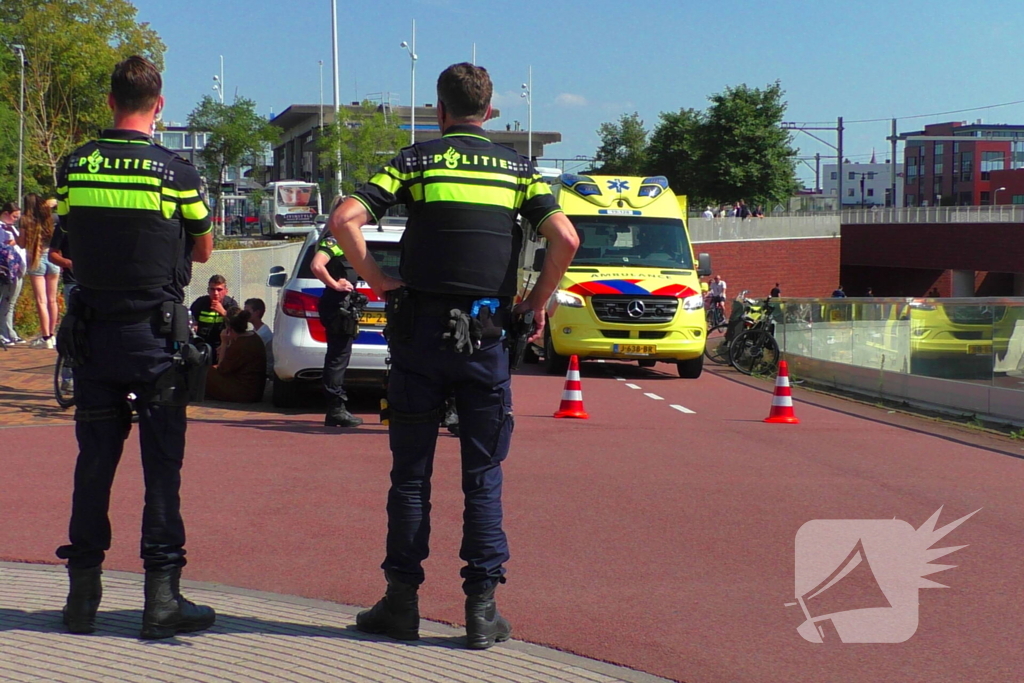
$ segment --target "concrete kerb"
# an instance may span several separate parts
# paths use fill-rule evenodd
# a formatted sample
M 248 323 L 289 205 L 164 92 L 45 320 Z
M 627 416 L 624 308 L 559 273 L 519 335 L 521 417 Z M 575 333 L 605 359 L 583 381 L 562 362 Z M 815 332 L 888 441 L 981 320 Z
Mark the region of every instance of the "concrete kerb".
M 309 681 L 314 680 L 472 682 L 485 675 L 488 680 L 504 681 L 664 683 L 667 679 L 514 639 L 482 653 L 462 648 L 463 631 L 440 623 L 421 620 L 421 642 L 401 643 L 354 630 L 354 618 L 360 608 L 324 601 L 239 588 L 213 583 L 182 580 L 182 589 L 192 599 L 218 608 L 218 623 L 207 633 L 183 636 L 158 643 L 137 640 L 142 604 L 142 575 L 104 570 L 104 602 L 97 620 L 97 632 L 89 637 L 64 634 L 59 618 L 68 585 L 64 566 L 0 562 L 0 680 L 224 680 Z M 58 654 L 65 664 L 56 664 Z

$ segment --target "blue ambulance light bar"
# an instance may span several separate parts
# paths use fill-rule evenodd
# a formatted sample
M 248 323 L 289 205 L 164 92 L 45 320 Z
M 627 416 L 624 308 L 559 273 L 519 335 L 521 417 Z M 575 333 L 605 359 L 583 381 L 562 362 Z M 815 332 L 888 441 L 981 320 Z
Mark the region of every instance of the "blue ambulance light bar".
M 659 196 L 662 192 L 668 188 L 668 181 L 666 177 L 662 176 L 654 176 L 643 179 L 641 186 L 638 192 L 638 197 L 649 197 L 653 198 Z
M 598 185 L 594 182 L 592 178 L 575 174 L 562 174 L 561 179 L 562 185 L 572 190 L 582 196 L 600 195 L 601 191 Z

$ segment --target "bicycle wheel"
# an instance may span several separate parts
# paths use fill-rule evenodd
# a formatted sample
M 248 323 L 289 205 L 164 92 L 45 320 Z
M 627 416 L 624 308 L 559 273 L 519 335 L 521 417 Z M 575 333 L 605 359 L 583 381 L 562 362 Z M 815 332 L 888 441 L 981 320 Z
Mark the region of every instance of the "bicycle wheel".
M 65 357 L 58 353 L 54 369 L 53 383 L 54 395 L 57 403 L 63 410 L 72 407 L 75 403 L 70 368 L 66 367 Z
M 777 343 L 771 333 L 763 329 L 753 329 L 742 332 L 730 346 L 730 359 L 733 366 L 742 373 L 749 375 L 760 375 L 773 376 L 777 369 L 780 353 Z
M 727 323 L 722 323 L 712 328 L 709 328 L 705 342 L 704 354 L 708 359 L 717 364 L 726 365 L 730 363 L 729 346 L 726 341 Z

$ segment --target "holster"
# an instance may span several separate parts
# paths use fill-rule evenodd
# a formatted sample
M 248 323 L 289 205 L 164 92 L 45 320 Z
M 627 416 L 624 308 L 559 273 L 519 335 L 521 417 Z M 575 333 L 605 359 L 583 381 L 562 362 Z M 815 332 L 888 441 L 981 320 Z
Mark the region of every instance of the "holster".
M 66 358 L 66 363 L 72 367 L 85 363 L 89 355 L 86 324 L 88 309 L 80 303 L 77 292 L 73 292 L 69 299 L 66 312 L 57 331 L 56 346 L 57 351 Z
M 415 320 L 415 309 L 412 298 L 412 291 L 405 287 L 386 292 L 386 325 L 384 331 L 385 340 L 390 341 L 394 340 L 407 342 L 412 340 Z
M 320 306 L 321 321 L 327 331 L 335 335 L 349 336 L 353 337 L 358 334 L 358 324 L 363 308 L 368 300 L 366 296 L 354 291 L 341 298 L 336 306 Z

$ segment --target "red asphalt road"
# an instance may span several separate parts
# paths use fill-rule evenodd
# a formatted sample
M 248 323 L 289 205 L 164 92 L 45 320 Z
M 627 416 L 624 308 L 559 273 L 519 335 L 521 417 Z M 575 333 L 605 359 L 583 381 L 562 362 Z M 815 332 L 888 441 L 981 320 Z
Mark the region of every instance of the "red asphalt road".
M 500 605 L 514 623 L 514 636 L 687 682 L 740 681 L 1003 681 L 1024 679 L 1021 551 L 1024 468 L 1021 445 L 796 389 L 797 426 L 762 424 L 770 403 L 769 387 L 738 382 L 732 372 L 706 372 L 699 381 L 612 363 L 584 365 L 583 390 L 590 421 L 553 420 L 564 379 L 531 374 L 515 378 L 516 431 L 505 473 L 506 525 L 512 548 L 508 583 L 499 590 Z M 326 433 L 312 414 L 254 422 L 190 422 L 183 494 L 190 563 L 185 578 L 361 605 L 371 605 L 380 595 L 389 454 L 385 429 L 375 424 L 348 434 Z M 902 519 L 917 527 L 944 505 L 940 525 L 982 508 L 938 546 L 969 546 L 939 561 L 957 568 L 929 577 L 951 588 L 920 590 L 920 626 L 915 636 L 902 644 L 809 644 L 799 637 L 800 608 L 782 606 L 794 600 L 794 537 L 810 519 Z M 71 426 L 4 429 L 3 477 L 0 481 L 0 558 L 54 563 L 53 549 L 64 541 L 75 451 Z M 458 551 L 461 528 L 457 441 L 442 433 L 435 468 L 432 554 L 420 600 L 424 618 L 462 623 Z M 139 572 L 137 555 L 142 493 L 136 438 L 126 450 L 112 500 L 114 546 L 106 567 Z M 612 378 L 617 371 L 642 389 Z M 669 404 L 683 405 L 696 414 L 675 411 Z

